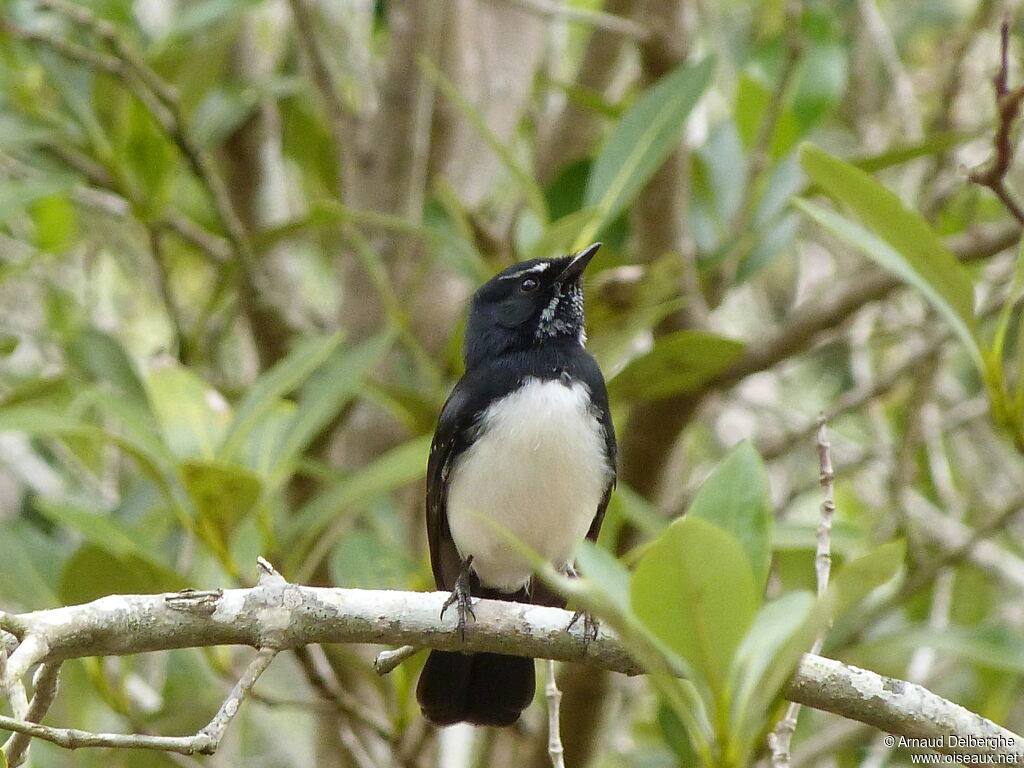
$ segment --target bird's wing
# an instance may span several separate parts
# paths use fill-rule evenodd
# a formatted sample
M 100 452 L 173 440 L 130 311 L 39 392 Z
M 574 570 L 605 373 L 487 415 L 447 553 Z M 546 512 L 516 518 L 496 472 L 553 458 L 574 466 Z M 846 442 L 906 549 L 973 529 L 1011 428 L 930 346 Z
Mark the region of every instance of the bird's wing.
M 606 488 L 586 537 L 595 543 L 597 540 L 610 499 L 616 484 L 617 468 L 617 444 L 608 401 L 607 391 L 603 377 L 595 361 L 588 354 L 589 364 L 585 366 L 583 377 L 590 388 L 592 407 L 603 429 L 607 457 L 611 468 L 611 474 Z
M 438 589 L 451 590 L 460 570 L 460 558 L 449 529 L 447 511 L 447 481 L 455 461 L 470 443 L 469 434 L 474 425 L 476 416 L 470 405 L 466 390 L 460 383 L 453 391 L 443 407 L 431 446 L 427 470 L 426 523 L 432 569 Z

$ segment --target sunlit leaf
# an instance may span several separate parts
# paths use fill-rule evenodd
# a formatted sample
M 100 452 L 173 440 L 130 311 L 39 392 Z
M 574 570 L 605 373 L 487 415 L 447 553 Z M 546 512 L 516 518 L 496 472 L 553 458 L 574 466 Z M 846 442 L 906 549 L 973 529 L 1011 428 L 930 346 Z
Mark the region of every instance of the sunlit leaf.
M 739 542 L 729 533 L 702 519 L 686 517 L 675 522 L 651 544 L 638 563 L 631 582 L 631 598 L 634 613 L 659 640 L 684 659 L 718 693 L 724 690 L 734 653 L 753 622 L 758 606 L 758 596 L 749 562 Z
M 918 289 L 951 326 L 963 342 L 982 371 L 983 367 L 973 310 L 973 285 L 966 271 L 920 214 L 905 207 L 897 197 L 866 173 L 807 143 L 801 150 L 801 161 L 806 172 L 818 186 L 853 209 L 873 232 L 865 230 L 845 218 L 805 200 L 796 201 L 799 208 L 816 221 Z
M 727 531 L 738 540 L 746 552 L 755 580 L 755 586 L 759 593 L 764 592 L 771 564 L 773 515 L 767 471 L 761 458 L 749 442 L 743 441 L 731 452 L 701 486 L 689 507 L 686 515 L 704 519 Z
M 372 370 L 391 347 L 395 334 L 390 328 L 356 347 L 336 348 L 320 367 L 312 374 L 300 391 L 297 408 L 285 430 L 274 461 L 275 470 L 271 482 L 275 485 L 280 482 L 290 466 L 313 440 L 357 393 Z
M 709 57 L 694 65 L 684 65 L 663 77 L 639 97 L 613 129 L 598 155 L 589 178 L 584 202 L 586 207 L 594 207 L 600 212 L 579 235 L 574 250 L 584 247 L 594 240 L 603 224 L 615 218 L 635 197 L 668 156 L 679 141 L 683 124 L 711 81 L 715 62 Z
M 231 421 L 231 408 L 222 395 L 203 381 L 190 370 L 165 359 L 150 369 L 143 377 L 147 394 L 168 446 L 175 455 L 181 458 L 196 457 L 213 458 Z
M 262 482 L 258 476 L 241 466 L 213 461 L 189 460 L 181 464 L 182 481 L 196 509 L 197 521 L 201 530 L 216 535 L 220 544 L 229 544 L 231 534 L 241 521 L 254 511 L 262 491 Z
M 247 391 L 237 408 L 235 415 L 217 451 L 218 458 L 223 461 L 231 461 L 242 446 L 253 428 L 262 416 L 271 411 L 277 400 L 294 390 L 309 377 L 311 373 L 327 359 L 341 341 L 338 335 L 311 338 L 300 344 L 285 357 L 260 376 Z
M 695 390 L 727 369 L 743 352 L 745 344 L 706 331 L 684 330 L 665 335 L 657 339 L 652 350 L 630 362 L 624 369 L 609 381 L 609 391 L 613 401 L 662 398 Z

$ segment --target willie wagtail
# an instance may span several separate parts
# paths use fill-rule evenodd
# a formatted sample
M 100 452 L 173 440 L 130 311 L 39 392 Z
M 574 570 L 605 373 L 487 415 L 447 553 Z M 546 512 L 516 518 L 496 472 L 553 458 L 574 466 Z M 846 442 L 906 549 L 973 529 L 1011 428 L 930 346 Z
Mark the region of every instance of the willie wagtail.
M 616 445 L 604 380 L 595 359 L 586 351 L 581 275 L 601 244 L 595 244 L 575 256 L 525 261 L 509 267 L 482 286 L 472 298 L 464 345 L 465 372 L 442 409 L 428 460 L 426 510 L 431 564 L 438 589 L 453 591 L 445 607 L 455 602 L 462 631 L 471 612 L 471 596 L 564 607 L 566 601 L 531 580 L 533 570 L 496 528 L 502 527 L 559 568 L 570 571 L 574 550 L 584 537 L 596 540 L 615 480 Z M 477 725 L 505 726 L 514 723 L 533 698 L 535 686 L 533 659 L 489 653 L 467 654 L 434 650 L 430 653 L 418 683 L 417 697 L 425 718 L 440 726 L 464 721 Z

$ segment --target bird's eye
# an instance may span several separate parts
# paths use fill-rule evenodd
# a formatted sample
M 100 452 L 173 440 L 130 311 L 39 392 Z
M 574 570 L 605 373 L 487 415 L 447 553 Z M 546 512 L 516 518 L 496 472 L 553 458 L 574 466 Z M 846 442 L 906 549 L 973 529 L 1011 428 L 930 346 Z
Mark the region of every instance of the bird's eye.
M 526 277 L 520 284 L 520 290 L 525 293 L 530 293 L 536 290 L 539 286 L 539 282 L 537 279 L 530 277 Z

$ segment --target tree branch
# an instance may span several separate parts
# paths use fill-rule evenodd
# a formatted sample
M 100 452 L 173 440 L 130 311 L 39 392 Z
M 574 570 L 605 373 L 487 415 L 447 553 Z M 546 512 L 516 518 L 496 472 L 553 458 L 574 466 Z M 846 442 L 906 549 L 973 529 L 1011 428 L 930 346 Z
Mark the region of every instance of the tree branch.
M 970 180 L 993 191 L 1016 220 L 1024 224 L 1024 210 L 1014 194 L 1006 185 L 1006 176 L 1011 166 L 1014 152 L 1010 134 L 1014 123 L 1019 113 L 1021 102 L 1024 98 L 1024 86 L 1019 86 L 1011 91 L 1008 87 L 1009 57 L 1009 22 L 1004 20 L 1000 29 L 1001 46 L 1000 67 L 993 79 L 994 92 L 998 118 L 998 126 L 993 140 L 994 156 L 986 168 L 973 171 L 970 175 Z
M 616 637 L 604 628 L 590 644 L 566 630 L 571 613 L 555 608 L 480 599 L 475 608 L 477 617 L 462 640 L 452 617 L 445 622 L 437 618 L 447 594 L 308 587 L 287 583 L 273 572 L 254 588 L 147 595 L 112 595 L 87 604 L 13 615 L 0 611 L 0 628 L 16 636 L 20 642 L 9 658 L 4 682 L 9 690 L 37 663 L 55 664 L 70 658 L 130 654 L 190 647 L 249 645 L 262 649 L 209 726 L 192 737 L 124 736 L 48 728 L 19 718 L 0 718 L 0 727 L 68 746 L 138 747 L 174 751 L 211 752 L 242 698 L 278 651 L 314 643 L 374 643 L 477 652 L 484 651 L 576 662 L 631 675 L 643 672 Z M 891 733 L 912 738 L 941 738 L 946 745 L 949 735 L 963 737 L 943 750 L 955 754 L 1024 755 L 1024 739 L 919 686 L 817 656 L 805 655 L 785 693 L 790 700 L 865 722 Z

